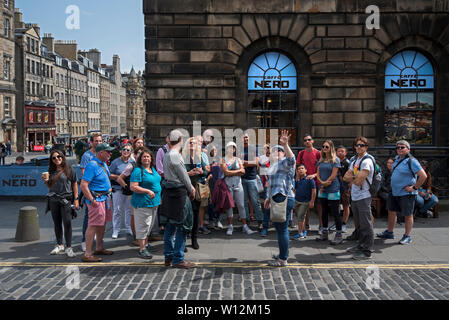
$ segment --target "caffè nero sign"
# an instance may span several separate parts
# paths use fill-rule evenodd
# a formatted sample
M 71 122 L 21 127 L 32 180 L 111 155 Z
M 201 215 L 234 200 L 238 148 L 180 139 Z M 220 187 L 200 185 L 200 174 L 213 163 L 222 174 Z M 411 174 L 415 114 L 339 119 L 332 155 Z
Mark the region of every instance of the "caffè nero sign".
M 281 53 L 277 52 L 269 52 L 259 55 L 252 63 L 248 72 L 248 90 L 254 91 L 267 90 L 273 91 L 286 90 L 297 90 L 297 76 L 296 69 L 292 61 L 288 57 Z
M 392 58 L 387 65 L 385 75 L 385 89 L 434 89 L 434 71 L 431 62 L 422 54 L 416 51 L 403 51 Z

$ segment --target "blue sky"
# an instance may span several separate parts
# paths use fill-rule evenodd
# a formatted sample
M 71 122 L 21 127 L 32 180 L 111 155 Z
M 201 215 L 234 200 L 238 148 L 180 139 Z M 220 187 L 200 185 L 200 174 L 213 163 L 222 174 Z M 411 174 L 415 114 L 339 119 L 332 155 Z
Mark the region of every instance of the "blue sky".
M 145 60 L 144 43 L 144 16 L 142 12 L 142 0 L 15 0 L 15 7 L 21 9 L 24 23 L 37 23 L 41 30 L 41 37 L 46 33 L 52 33 L 55 40 L 77 40 L 79 50 L 86 50 L 97 47 L 102 53 L 102 63 L 112 64 L 112 55 L 117 54 L 121 57 L 121 72 L 128 72 L 134 64 L 135 70 L 144 70 Z M 66 28 L 66 21 L 71 14 L 66 14 L 66 8 L 71 5 L 76 5 L 80 10 L 80 28 L 71 30 Z

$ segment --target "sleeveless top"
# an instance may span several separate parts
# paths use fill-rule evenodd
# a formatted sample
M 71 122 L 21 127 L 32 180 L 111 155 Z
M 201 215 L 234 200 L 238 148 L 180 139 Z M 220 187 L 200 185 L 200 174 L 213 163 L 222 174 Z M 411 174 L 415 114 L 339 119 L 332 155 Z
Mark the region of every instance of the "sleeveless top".
M 239 187 L 237 186 L 241 185 L 241 176 L 231 176 L 229 177 L 225 177 L 225 181 L 229 188 L 230 187 Z M 235 159 L 234 163 L 228 162 L 228 161 L 225 156 L 224 158 L 225 162 L 228 168 L 228 170 L 236 170 L 240 169 L 239 163 L 238 160 L 240 158 L 235 157 Z

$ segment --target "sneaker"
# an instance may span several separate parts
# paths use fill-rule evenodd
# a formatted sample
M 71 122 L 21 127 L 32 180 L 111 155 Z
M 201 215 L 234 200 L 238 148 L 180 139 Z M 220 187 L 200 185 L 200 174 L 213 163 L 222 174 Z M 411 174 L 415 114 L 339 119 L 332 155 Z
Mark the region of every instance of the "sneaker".
M 342 224 L 342 233 L 346 233 L 347 232 L 347 228 L 346 224 Z
M 302 238 L 305 239 L 307 236 L 307 230 L 304 230 L 302 234 Z
M 140 251 L 140 249 L 138 254 L 140 258 L 147 259 L 152 259 L 153 256 L 145 249 L 145 250 Z
M 61 246 L 57 245 L 51 252 L 50 255 L 52 255 L 63 254 L 64 252 L 64 247 L 62 244 Z
M 377 238 L 378 237 L 382 239 L 394 239 L 394 235 L 393 232 L 388 232 L 388 230 L 386 230 L 381 233 L 377 234 Z
M 336 226 L 334 223 L 329 229 L 330 232 L 335 232 L 336 230 Z
M 411 237 L 404 234 L 402 238 L 399 242 L 399 244 L 406 245 L 406 244 L 410 244 L 412 242 Z
M 230 225 L 229 226 L 227 230 L 226 235 L 231 236 L 233 233 L 233 226 L 232 224 Z
M 222 225 L 221 221 L 218 221 L 216 224 L 216 228 L 218 228 L 220 230 L 224 229 L 223 225 Z
M 117 239 L 118 238 L 118 234 L 114 234 L 116 233 L 112 234 L 112 239 Z
M 302 237 L 302 233 L 299 233 L 298 231 L 298 233 L 290 238 L 293 240 L 297 240 L 301 238 Z
M 342 243 L 343 241 L 342 234 L 338 232 L 335 235 L 334 239 L 330 241 L 330 244 L 333 245 L 337 245 Z
M 345 238 L 346 241 L 357 241 L 358 239 L 358 231 L 356 228 L 351 235 Z
M 260 233 L 261 237 L 266 237 L 267 235 L 267 229 L 262 229 L 262 231 Z
M 65 252 L 66 252 L 67 256 L 71 258 L 74 257 L 76 257 L 76 254 L 74 253 L 72 248 L 70 247 L 68 248 L 67 248 Z
M 244 232 L 248 235 L 250 235 L 256 232 L 256 231 L 251 230 L 248 226 L 249 225 L 245 225 L 244 224 L 243 229 L 242 231 Z
M 321 235 L 322 235 L 323 231 L 323 227 L 320 226 L 318 230 L 318 234 Z
M 358 245 L 353 247 L 352 247 L 346 250 L 346 252 L 351 253 L 356 253 L 361 250 L 359 246 Z
M 211 233 L 211 231 L 207 229 L 207 228 L 203 226 L 204 227 L 201 227 L 198 229 L 199 233 L 207 235 Z
M 86 244 L 87 243 L 83 242 L 81 244 L 82 251 L 85 252 L 86 250 Z
M 277 267 L 286 267 L 288 264 L 286 260 L 278 259 L 274 259 L 276 260 L 270 261 L 268 262 L 268 266 Z
M 263 223 L 259 223 L 258 226 L 258 230 L 260 233 L 263 229 Z
M 307 231 L 310 230 L 310 226 L 308 225 L 306 225 L 305 227 L 305 231 L 306 229 Z
M 433 218 L 434 213 L 430 210 L 428 210 L 426 214 L 426 217 L 429 218 Z
M 320 233 L 320 237 L 316 238 L 316 241 L 327 241 L 328 239 L 328 234 L 327 230 L 323 230 L 321 234 Z
M 367 253 L 369 252 L 358 250 L 360 251 L 358 251 L 354 253 L 352 258 L 355 260 L 364 260 L 371 259 L 371 253 Z

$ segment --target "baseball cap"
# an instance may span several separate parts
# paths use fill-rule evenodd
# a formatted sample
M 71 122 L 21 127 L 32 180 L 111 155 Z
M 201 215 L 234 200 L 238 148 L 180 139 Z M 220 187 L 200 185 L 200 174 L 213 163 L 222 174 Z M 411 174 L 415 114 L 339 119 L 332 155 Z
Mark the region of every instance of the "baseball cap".
M 97 153 L 101 151 L 107 151 L 112 152 L 115 148 L 110 146 L 106 143 L 102 143 L 98 145 L 97 144 L 96 151 Z
M 230 146 L 235 146 L 233 147 L 237 148 L 237 145 L 233 142 L 231 141 L 227 143 L 226 148 L 228 148 Z
M 183 136 L 181 132 L 178 130 L 172 130 L 169 134 L 169 139 L 171 143 L 176 142 Z
M 272 147 L 271 151 L 274 152 L 278 151 L 279 150 L 283 151 L 285 154 L 285 150 L 284 147 L 283 147 L 280 145 L 276 145 Z

